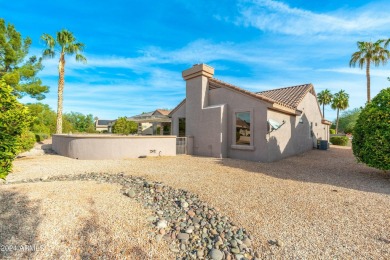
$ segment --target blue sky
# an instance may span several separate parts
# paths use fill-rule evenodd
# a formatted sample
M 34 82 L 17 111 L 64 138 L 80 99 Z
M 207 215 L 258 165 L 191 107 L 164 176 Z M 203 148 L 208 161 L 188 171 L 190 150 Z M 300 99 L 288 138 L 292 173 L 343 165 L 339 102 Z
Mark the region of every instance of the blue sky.
M 387 1 L 338 0 L 322 1 L 297 0 L 281 1 L 261 0 L 187 1 L 183 0 L 151 1 L 146 0 L 80 1 L 71 0 L 63 1 L 9 1 L 0 0 L 0 17 L 15 25 L 24 37 L 29 36 L 34 41 L 29 53 L 39 55 L 45 47 L 40 40 L 42 33 L 54 34 L 58 31 L 65 28 L 73 32 L 77 39 L 86 44 L 85 55 L 89 61 L 86 65 L 74 62 L 74 57 L 67 57 L 64 99 L 64 112 L 74 111 L 91 114 L 102 119 L 114 119 L 120 116 L 129 116 L 162 108 L 174 108 L 185 96 L 185 84 L 180 73 L 196 63 L 207 63 L 215 68 L 215 77 L 248 90 L 257 91 L 308 83 L 313 83 L 317 93 L 327 88 L 334 92 L 344 89 L 350 96 L 350 108 L 360 107 L 366 102 L 366 86 L 365 71 L 358 68 L 350 68 L 348 64 L 352 53 L 357 49 L 356 42 L 390 38 L 390 6 Z M 44 69 L 38 76 L 52 89 L 43 102 L 56 109 L 57 73 L 58 56 L 54 59 L 44 61 Z M 390 75 L 390 65 L 372 68 L 371 96 L 375 96 L 380 90 L 390 85 L 386 78 Z M 328 106 L 324 112 L 327 119 L 334 120 L 337 114 Z M 32 102 L 30 98 L 24 98 L 22 102 Z

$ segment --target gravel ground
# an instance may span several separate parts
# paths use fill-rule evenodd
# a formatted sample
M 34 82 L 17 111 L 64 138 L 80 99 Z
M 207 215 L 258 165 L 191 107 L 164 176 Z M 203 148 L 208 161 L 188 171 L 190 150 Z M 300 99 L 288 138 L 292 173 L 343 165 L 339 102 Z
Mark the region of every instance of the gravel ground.
M 315 150 L 277 162 L 268 164 L 229 159 L 219 159 L 185 156 L 123 160 L 85 161 L 71 159 L 55 155 L 25 157 L 15 160 L 14 173 L 9 175 L 8 181 L 13 181 L 57 175 L 97 172 L 114 173 L 123 172 L 129 175 L 141 176 L 150 180 L 159 181 L 176 188 L 186 189 L 196 194 L 203 200 L 217 208 L 234 222 L 249 231 L 252 236 L 254 249 L 261 253 L 263 258 L 283 259 L 287 258 L 300 259 L 390 259 L 390 177 L 379 171 L 356 163 L 350 148 L 332 148 L 326 151 Z M 117 197 L 109 195 L 103 204 L 110 206 Z M 46 197 L 45 189 L 38 189 L 36 197 L 41 199 Z M 58 195 L 58 203 L 66 203 L 66 196 Z M 117 208 L 118 212 L 111 211 L 113 215 L 125 214 L 121 208 Z M 17 184 L 22 189 L 35 184 Z M 166 253 L 166 248 L 159 247 L 161 254 Z M 105 213 L 103 205 L 98 215 Z M 96 194 L 104 195 L 97 189 Z M 75 222 L 75 229 L 80 228 Z M 43 228 L 40 232 L 48 232 Z M 7 188 L 16 186 L 1 186 Z
M 175 256 L 168 250 L 167 246 L 163 241 L 159 243 L 154 242 L 150 243 L 147 232 L 150 227 L 144 217 L 152 214 L 133 200 L 128 199 L 120 193 L 120 185 L 98 184 L 93 182 L 73 181 L 71 182 L 30 183 L 2 186 L 0 193 L 0 216 L 2 231 L 0 235 L 0 258 L 11 259 L 33 258 L 39 259 L 171 259 Z

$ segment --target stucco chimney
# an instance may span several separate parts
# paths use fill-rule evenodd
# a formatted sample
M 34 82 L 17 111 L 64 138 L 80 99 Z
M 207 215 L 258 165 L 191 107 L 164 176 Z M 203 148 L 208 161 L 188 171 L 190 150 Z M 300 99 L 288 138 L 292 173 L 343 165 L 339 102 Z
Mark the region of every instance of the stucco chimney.
M 187 80 L 200 76 L 204 76 L 208 78 L 212 78 L 214 74 L 214 68 L 205 64 L 195 64 L 193 67 L 183 71 L 182 74 L 183 79 L 187 81 Z

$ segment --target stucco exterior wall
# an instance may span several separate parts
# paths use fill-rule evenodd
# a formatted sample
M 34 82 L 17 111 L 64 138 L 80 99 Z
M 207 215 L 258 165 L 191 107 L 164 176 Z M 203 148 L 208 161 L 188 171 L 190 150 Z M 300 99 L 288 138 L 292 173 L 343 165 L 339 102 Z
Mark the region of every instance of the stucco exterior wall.
M 310 93 L 308 93 L 298 106 L 297 109 L 302 111 L 305 116 L 309 122 L 313 122 L 313 132 L 315 135 L 316 139 L 328 140 L 329 142 L 329 126 L 321 123 L 322 115 L 321 111 L 319 107 L 315 96 Z
M 313 140 L 310 135 L 309 126 L 307 120 L 303 120 L 303 124 L 299 123 L 300 116 L 296 116 L 288 115 L 271 110 L 268 110 L 267 116 L 267 120 L 270 119 L 276 121 L 281 124 L 281 123 L 285 122 L 278 130 L 271 131 L 266 135 L 268 156 L 267 160 L 270 162 L 284 158 L 293 155 L 304 152 L 313 148 Z
M 232 158 L 242 159 L 256 161 L 267 161 L 266 141 L 265 139 L 267 128 L 267 124 L 266 120 L 267 114 L 267 106 L 263 101 L 237 93 L 231 90 L 223 88 L 219 88 L 209 91 L 209 104 L 212 105 L 222 104 L 226 103 L 226 118 L 227 142 L 225 147 L 227 148 L 226 156 Z M 235 146 L 235 113 L 241 111 L 248 111 L 252 113 L 252 120 L 251 124 L 253 130 L 250 135 L 253 137 L 253 149 L 244 149 L 249 147 L 242 146 L 242 147 Z
M 171 127 L 172 135 L 179 136 L 179 118 L 186 118 L 186 103 L 184 103 L 174 112 L 171 119 L 172 119 L 171 123 Z
M 298 110 L 302 111 L 301 116 L 293 116 L 287 115 L 271 110 L 268 111 L 267 119 L 272 119 L 281 123 L 284 121 L 287 122 L 277 130 L 273 131 L 267 135 L 268 157 L 268 161 L 274 161 L 310 150 L 317 147 L 317 139 L 328 140 L 328 126 L 321 123 L 322 116 L 317 104 L 315 96 L 308 92 L 298 106 Z
M 105 136 L 97 135 L 53 135 L 52 144 L 53 150 L 60 155 L 76 159 L 90 160 L 99 159 L 116 159 L 137 158 L 141 156 L 176 156 L 176 136 L 121 136 L 109 135 Z
M 95 128 L 95 130 L 100 132 L 104 131 L 108 131 L 108 126 L 103 126 L 97 125 Z
M 228 156 L 226 148 L 227 144 L 227 129 L 226 125 L 227 119 L 226 108 L 224 104 L 219 104 L 216 106 L 210 106 L 208 98 L 208 78 L 205 76 L 200 76 L 187 80 L 186 87 L 186 136 L 193 136 L 193 153 L 196 155 L 216 157 L 219 158 Z

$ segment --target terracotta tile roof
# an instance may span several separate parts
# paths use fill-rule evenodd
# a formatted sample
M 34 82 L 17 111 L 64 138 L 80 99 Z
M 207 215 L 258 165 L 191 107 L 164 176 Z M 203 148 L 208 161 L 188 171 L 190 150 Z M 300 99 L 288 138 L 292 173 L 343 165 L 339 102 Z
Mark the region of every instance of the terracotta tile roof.
M 267 102 L 273 105 L 273 109 L 290 113 L 298 113 L 297 107 L 302 100 L 309 91 L 314 95 L 316 95 L 312 84 L 306 84 L 289 87 L 259 92 L 251 92 L 241 88 L 217 79 L 213 78 L 209 78 L 209 90 L 216 89 L 223 87 L 230 89 Z M 185 103 L 185 99 L 180 103 L 170 112 L 170 116 L 180 107 Z
M 301 85 L 295 86 L 282 88 L 271 90 L 266 91 L 258 92 L 256 94 L 267 97 L 274 100 L 280 104 L 288 107 L 296 109 L 299 104 L 308 92 L 310 92 L 314 95 L 315 95 L 314 88 L 312 84 L 303 84 L 305 85 Z

